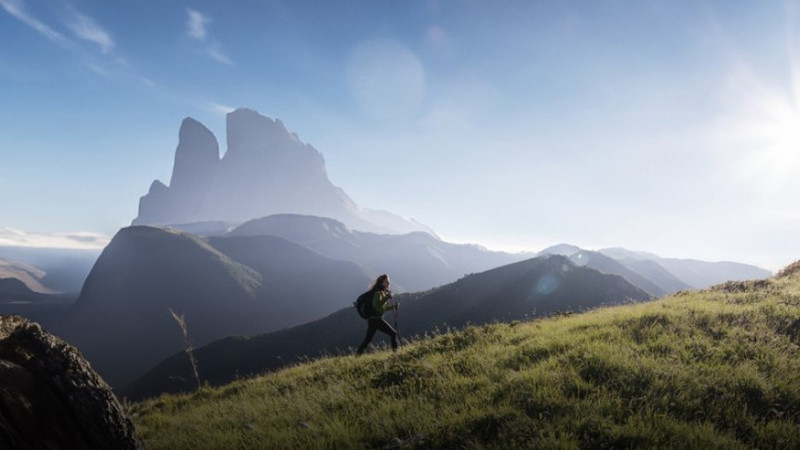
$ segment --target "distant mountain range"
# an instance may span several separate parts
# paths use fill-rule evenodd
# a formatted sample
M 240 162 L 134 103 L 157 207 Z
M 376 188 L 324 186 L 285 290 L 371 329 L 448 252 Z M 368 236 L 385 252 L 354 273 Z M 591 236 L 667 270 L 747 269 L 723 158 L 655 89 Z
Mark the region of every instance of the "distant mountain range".
M 293 214 L 282 214 L 249 221 L 223 235 L 204 237 L 168 228 L 137 226 L 121 229 L 95 263 L 74 306 L 65 314 L 41 314 L 52 305 L 62 312 L 69 299 L 59 298 L 57 303 L 35 303 L 29 295 L 27 305 L 6 305 L 0 312 L 16 312 L 41 321 L 72 344 L 80 348 L 112 386 L 121 388 L 163 359 L 183 348 L 180 332 L 169 313 L 169 308 L 185 316 L 196 346 L 229 336 L 270 332 L 318 319 L 346 306 L 380 273 L 390 273 L 398 293 L 425 291 L 469 275 L 512 264 L 533 256 L 489 251 L 479 246 L 450 244 L 420 231 L 397 236 L 355 231 L 333 219 Z M 604 254 L 562 245 L 541 252 L 546 255 L 557 250 L 569 253 L 570 264 L 620 276 L 653 298 L 692 287 L 658 263 L 666 260 L 674 270 L 690 271 L 698 278 L 711 275 L 724 277 L 725 270 L 744 278 L 756 278 L 769 272 L 740 264 L 691 261 L 687 269 L 677 260 L 624 258 L 620 261 Z M 497 310 L 485 316 L 503 319 Z M 580 305 L 583 299 L 577 296 L 570 301 Z M 469 320 L 481 320 L 483 316 L 478 315 Z
M 15 314 L 22 314 L 34 320 L 39 320 L 48 315 L 62 312 L 74 303 L 77 295 L 57 293 L 45 286 L 46 278 L 46 273 L 42 270 L 25 263 L 0 259 L 0 315 Z
M 183 347 L 180 331 L 169 314 L 169 309 L 185 315 L 194 343 L 200 345 L 228 336 L 267 332 L 317 319 L 350 304 L 380 272 L 390 272 L 400 291 L 429 289 L 452 281 L 466 273 L 486 270 L 516 260 L 519 256 L 488 251 L 477 246 L 448 244 L 428 234 L 384 235 L 353 231 L 333 219 L 294 215 L 281 215 L 250 222 L 223 236 L 202 237 L 170 228 L 135 226 L 121 229 L 98 259 L 74 306 L 65 317 L 44 318 L 49 327 L 80 349 L 112 386 L 121 387 L 159 361 Z
M 632 251 L 621 248 L 602 249 L 595 252 L 584 250 L 571 244 L 558 244 L 542 250 L 538 254 L 558 254 L 569 257 L 578 264 L 585 264 L 603 272 L 621 275 L 657 297 L 686 289 L 702 289 L 731 280 L 763 279 L 772 276 L 771 272 L 752 265 L 733 262 L 709 262 L 690 259 L 665 258 L 649 253 Z
M 241 108 L 227 114 L 227 151 L 221 159 L 217 139 L 210 130 L 192 118 L 185 118 L 181 125 L 173 170 L 169 186 L 155 179 L 148 192 L 140 201 L 138 217 L 133 220 L 134 225 L 169 225 L 199 223 L 241 223 L 254 218 L 281 213 L 309 214 L 337 219 L 352 229 L 384 233 L 405 233 L 413 231 L 433 232 L 423 225 L 387 212 L 361 208 L 340 188 L 332 184 L 328 177 L 323 156 L 310 145 L 300 141 L 297 135 L 289 131 L 280 120 L 274 120 L 249 109 Z
M 390 273 L 394 283 L 405 291 L 422 291 L 451 282 L 468 273 L 480 272 L 531 257 L 533 254 L 515 254 L 491 251 L 476 245 L 447 243 L 428 233 L 416 232 L 400 235 L 389 235 L 355 231 L 336 220 L 318 217 L 287 214 L 266 217 L 246 222 L 230 232 L 229 236 L 249 236 L 270 235 L 279 236 L 334 259 L 353 261 L 378 273 Z
M 28 264 L 17 261 L 12 261 L 0 259 L 0 280 L 5 279 L 14 279 L 24 286 L 28 291 L 42 293 L 51 293 L 53 292 L 42 284 L 42 280 L 45 276 L 45 272 Z
M 422 293 L 400 295 L 395 298 L 400 302 L 400 331 L 403 336 L 418 335 L 448 326 L 460 327 L 468 323 L 479 324 L 494 321 L 508 321 L 553 313 L 557 311 L 575 311 L 623 302 L 650 300 L 651 296 L 619 276 L 604 274 L 590 268 L 578 266 L 563 256 L 549 255 L 519 262 L 465 277 L 453 283 Z M 292 328 L 251 337 L 231 337 L 195 349 L 201 379 L 216 384 L 225 383 L 237 377 L 273 369 L 298 361 L 301 357 L 317 355 L 321 352 L 334 352 L 358 346 L 366 330 L 366 325 L 352 307 L 347 307 L 325 318 Z M 189 363 L 184 352 L 168 358 L 123 391 L 123 395 L 136 399 L 160 393 L 190 389 L 192 381 Z M 374 342 L 382 342 L 379 332 Z M 393 312 L 385 315 L 390 322 Z
M 33 291 L 45 293 L 75 293 L 79 292 L 88 274 L 100 253 L 100 249 L 94 250 L 0 246 L 0 278 L 9 277 L 16 278 L 22 281 Z

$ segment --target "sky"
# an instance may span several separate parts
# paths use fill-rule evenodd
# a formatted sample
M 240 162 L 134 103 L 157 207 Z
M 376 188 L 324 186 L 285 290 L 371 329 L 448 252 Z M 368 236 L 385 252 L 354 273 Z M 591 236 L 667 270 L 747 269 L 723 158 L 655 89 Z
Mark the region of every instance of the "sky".
M 588 249 L 620 247 L 676 257 L 755 264 L 774 271 L 800 257 L 800 1 L 683 0 L 503 1 L 196 1 L 0 0 L 0 245 L 100 247 L 137 215 L 138 202 L 155 179 L 169 183 L 181 119 L 192 116 L 213 131 L 225 152 L 225 113 L 243 106 L 277 119 L 324 155 L 329 178 L 364 208 L 387 210 L 428 225 L 444 240 L 509 251 L 535 251 L 563 241 Z

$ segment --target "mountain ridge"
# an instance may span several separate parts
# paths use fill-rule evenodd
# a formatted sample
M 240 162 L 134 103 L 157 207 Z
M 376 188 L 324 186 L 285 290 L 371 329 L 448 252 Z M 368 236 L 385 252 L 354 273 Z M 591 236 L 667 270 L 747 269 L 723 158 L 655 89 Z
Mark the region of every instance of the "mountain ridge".
M 434 235 L 423 231 L 418 231 L 402 234 L 381 234 L 354 230 L 337 220 L 318 216 L 291 214 L 279 214 L 251 220 L 231 230 L 226 236 L 276 235 L 335 259 L 350 260 L 381 273 L 387 272 L 392 275 L 392 279 L 406 291 L 422 291 L 451 282 L 468 273 L 479 272 L 524 259 L 526 255 L 490 251 L 472 244 L 453 244 L 443 241 Z
M 278 237 L 227 238 L 203 238 L 175 230 L 146 226 L 133 226 L 122 229 L 103 252 L 92 270 L 76 303 L 61 320 L 54 319 L 47 325 L 86 354 L 97 370 L 113 386 L 118 388 L 182 346 L 180 331 L 169 314 L 169 309 L 186 316 L 196 346 L 231 335 L 271 331 L 320 317 L 346 304 L 345 295 L 366 285 L 372 274 L 352 263 L 336 261 Z M 321 298 L 307 295 L 304 288 L 329 293 Z M 249 260 L 254 251 L 263 255 L 260 266 Z

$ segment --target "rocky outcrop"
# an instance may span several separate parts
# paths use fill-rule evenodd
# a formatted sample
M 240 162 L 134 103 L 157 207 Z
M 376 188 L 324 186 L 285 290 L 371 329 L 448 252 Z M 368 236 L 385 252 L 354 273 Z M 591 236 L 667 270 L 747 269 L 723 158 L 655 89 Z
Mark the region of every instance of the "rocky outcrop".
M 172 176 L 169 187 L 157 180 L 152 183 L 149 193 L 140 199 L 138 218 L 133 220 L 133 225 L 172 225 L 214 221 L 237 223 L 274 214 L 287 213 L 303 214 L 334 218 L 357 230 L 387 233 L 404 233 L 412 231 L 430 231 L 423 225 L 386 212 L 362 209 L 340 188 L 331 183 L 327 174 L 323 155 L 310 145 L 302 142 L 278 120 L 269 118 L 249 109 L 242 108 L 227 114 L 227 153 L 220 159 L 218 141 L 205 126 L 190 118 L 185 119 L 181 125 Z
M 134 427 L 109 387 L 76 349 L 44 331 L 41 327 L 18 316 L 0 316 L 0 438 L 0 449 L 95 449 L 102 448 L 125 449 L 139 449 L 144 448 L 135 434 Z

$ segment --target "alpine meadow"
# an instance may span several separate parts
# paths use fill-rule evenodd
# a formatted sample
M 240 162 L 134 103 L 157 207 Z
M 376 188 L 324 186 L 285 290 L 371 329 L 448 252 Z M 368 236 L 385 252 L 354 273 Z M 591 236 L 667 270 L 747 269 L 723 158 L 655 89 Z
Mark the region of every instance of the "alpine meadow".
M 168 395 L 127 406 L 147 448 L 565 448 L 786 449 L 800 446 L 800 263 L 793 264 L 774 278 L 750 282 L 730 282 L 699 292 L 684 292 L 649 303 L 602 308 L 581 314 L 467 327 L 412 339 L 396 354 L 382 352 L 359 358 L 352 356 L 329 356 L 272 373 L 216 387 L 206 386 L 191 394 Z

